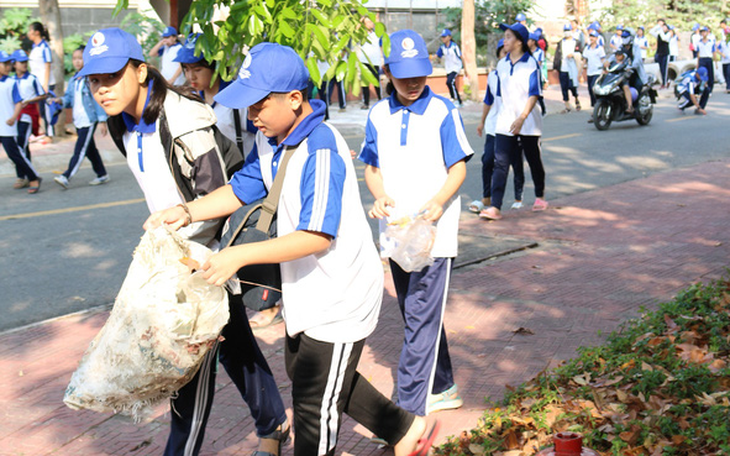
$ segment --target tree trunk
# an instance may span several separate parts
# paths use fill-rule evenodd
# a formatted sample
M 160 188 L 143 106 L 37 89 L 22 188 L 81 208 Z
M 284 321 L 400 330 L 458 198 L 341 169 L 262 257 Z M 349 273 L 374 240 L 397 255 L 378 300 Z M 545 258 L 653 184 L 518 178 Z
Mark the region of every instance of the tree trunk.
M 462 38 L 462 54 L 464 65 L 466 79 L 470 88 L 469 99 L 473 101 L 479 101 L 479 90 L 476 57 L 476 45 L 474 28 L 475 26 L 475 5 L 474 0 L 464 0 L 462 10 L 461 36 Z
M 64 91 L 64 61 L 63 38 L 60 9 L 58 4 L 58 0 L 39 0 L 39 7 L 43 23 L 47 29 L 51 39 L 49 44 L 53 54 L 53 62 L 52 69 L 56 82 L 55 94 L 59 97 L 63 95 Z

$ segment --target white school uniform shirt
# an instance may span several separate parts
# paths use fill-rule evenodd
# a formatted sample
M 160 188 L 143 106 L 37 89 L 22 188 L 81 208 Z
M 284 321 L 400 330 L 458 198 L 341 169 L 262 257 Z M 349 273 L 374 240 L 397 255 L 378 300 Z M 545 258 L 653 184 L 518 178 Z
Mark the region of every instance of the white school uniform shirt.
M 561 55 L 562 55 L 560 71 L 570 73 L 574 71 L 577 72 L 575 59 L 574 59 L 574 55 L 576 52 L 577 41 L 572 38 L 565 38 L 560 41 L 558 45 L 561 46 Z M 569 56 L 573 57 L 573 59 L 567 59 L 568 55 Z
M 613 49 L 617 49 L 621 48 L 622 44 L 622 37 L 616 34 L 613 34 L 610 39 L 609 44 L 612 48 Z
M 160 72 L 166 80 L 170 79 L 180 67 L 180 63 L 174 61 L 179 51 L 182 47 L 181 43 L 176 43 L 171 46 L 164 45 L 159 49 L 158 53 L 161 59 L 160 62 Z M 173 81 L 172 85 L 183 85 L 186 80 L 182 71 L 181 71 L 180 75 Z
M 70 82 L 73 84 L 74 96 L 74 102 L 72 110 L 73 120 L 74 125 L 77 129 L 89 127 L 93 124 L 92 123 L 87 114 L 83 101 L 83 89 L 87 79 L 84 77 L 77 77 Z
M 37 77 L 27 71 L 22 77 L 15 77 L 22 100 L 28 100 L 44 94 L 45 93 L 41 84 Z M 28 123 L 32 122 L 32 117 L 28 114 L 21 114 L 20 121 Z
M 216 116 L 217 120 L 216 125 L 222 134 L 236 144 L 236 132 L 234 110 L 219 103 L 214 101 L 211 106 Z M 242 152 L 246 157 L 250 152 L 254 146 L 257 129 L 253 125 L 247 118 L 247 108 L 238 109 L 243 148 Z M 218 92 L 226 88 L 233 81 L 220 81 Z M 205 97 L 204 92 L 200 90 L 199 95 L 204 101 Z
M 3 75 L 0 79 L 0 137 L 17 137 L 17 121 L 11 126 L 5 122 L 14 115 L 16 104 L 22 101 L 15 78 Z
M 636 44 L 640 46 L 647 47 L 647 49 L 641 49 L 641 56 L 642 60 L 646 59 L 647 57 L 649 43 L 648 45 L 648 39 L 645 35 L 641 37 L 636 37 L 634 41 L 635 43 Z
M 255 146 L 242 169 L 234 175 L 230 182 L 235 195 L 242 201 L 249 203 L 265 196 L 273 183 L 285 147 L 296 147 L 287 166 L 277 211 L 277 234 L 283 236 L 298 231 L 313 231 L 332 237 L 332 245 L 324 252 L 281 263 L 283 312 L 287 334 L 292 337 L 302 333 L 316 340 L 332 343 L 347 343 L 359 341 L 371 334 L 377 323 L 383 293 L 383 271 L 360 198 L 357 176 L 347 143 L 334 127 L 324 122 L 325 106 L 321 100 L 310 100 L 313 110 L 278 146 L 258 132 Z
M 489 73 L 487 80 L 487 87 L 484 100 L 484 103 L 491 106 L 490 110 L 485 121 L 484 130 L 484 134 L 495 136 L 496 134 L 496 127 L 497 117 L 502 104 L 501 97 L 496 96 L 498 85 L 498 76 L 496 70 Z
M 449 73 L 458 72 L 462 69 L 463 65 L 461 57 L 461 52 L 459 46 L 452 40 L 447 47 L 443 42 L 437 51 L 437 56 L 444 59 L 444 67 L 447 74 Z
M 712 39 L 708 38 L 707 41 L 701 41 L 703 40 L 698 41 L 697 45 L 698 53 L 698 58 L 712 58 L 713 54 L 716 50 L 716 42 Z
M 542 65 L 544 61 L 545 56 L 544 52 L 541 48 L 537 47 L 536 48 L 533 52 L 532 50 L 532 55 L 537 61 L 540 65 Z
M 587 60 L 586 71 L 588 76 L 593 76 L 601 74 L 603 69 L 603 61 L 606 55 L 604 48 L 600 46 L 593 47 L 589 45 L 584 48 L 583 53 L 583 57 Z
M 45 81 L 46 71 L 45 63 L 51 63 L 51 72 L 49 78 L 49 87 L 56 83 L 54 74 L 53 73 L 53 59 L 52 52 L 48 43 L 44 40 L 37 44 L 33 44 L 32 50 L 28 56 L 29 60 L 29 66 L 30 72 L 38 78 L 41 84 Z
M 540 77 L 540 70 L 536 61 L 526 52 L 513 66 L 509 54 L 498 62 L 496 70 L 498 75 L 498 83 L 497 96 L 501 97 L 502 105 L 497 119 L 496 134 L 514 136 L 509 131 L 510 126 L 522 113 L 530 96 L 541 96 Z M 542 136 L 542 119 L 538 102 L 534 108 L 524 122 L 519 134 L 525 136 Z
M 364 163 L 380 169 L 386 193 L 396 202 L 389 217 L 380 220 L 380 235 L 381 255 L 387 256 L 394 242 L 384 234 L 388 223 L 405 216 L 414 216 L 441 188 L 447 179 L 448 169 L 459 161 L 468 160 L 474 152 L 468 142 L 459 112 L 449 100 L 434 94 L 427 86 L 419 99 L 407 107 L 402 105 L 397 97 L 397 92 L 377 103 L 370 111 L 366 125 L 366 134 L 359 157 Z M 458 227 L 461 204 L 458 194 L 445 205 L 443 214 L 436 224 L 437 232 L 431 252 L 432 257 L 454 258 L 458 252 Z
M 678 37 L 675 33 L 670 39 L 668 43 L 669 51 L 669 55 L 677 57 L 679 54 L 679 50 Z
M 360 62 L 377 66 L 382 66 L 382 53 L 380 47 L 380 40 L 374 31 L 370 31 L 367 42 L 361 44 L 357 51 L 357 55 Z
M 721 54 L 721 63 L 724 64 L 730 64 L 730 41 L 726 42 L 719 43 L 717 51 L 718 50 Z

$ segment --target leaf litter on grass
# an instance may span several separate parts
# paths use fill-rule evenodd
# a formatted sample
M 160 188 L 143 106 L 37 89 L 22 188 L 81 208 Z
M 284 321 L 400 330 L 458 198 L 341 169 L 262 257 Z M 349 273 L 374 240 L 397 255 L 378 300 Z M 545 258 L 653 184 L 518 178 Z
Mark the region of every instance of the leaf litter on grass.
M 553 370 L 542 372 L 533 379 L 515 388 L 508 386 L 504 401 L 486 410 L 476 428 L 451 438 L 435 451 L 437 455 L 530 456 L 551 445 L 553 433 L 568 431 L 582 433 L 585 446 L 605 455 L 637 456 L 684 455 L 730 455 L 730 280 L 724 278 L 708 284 L 695 284 L 680 292 L 672 301 L 658 305 L 658 309 L 626 322 L 602 346 L 580 348 L 577 357 Z

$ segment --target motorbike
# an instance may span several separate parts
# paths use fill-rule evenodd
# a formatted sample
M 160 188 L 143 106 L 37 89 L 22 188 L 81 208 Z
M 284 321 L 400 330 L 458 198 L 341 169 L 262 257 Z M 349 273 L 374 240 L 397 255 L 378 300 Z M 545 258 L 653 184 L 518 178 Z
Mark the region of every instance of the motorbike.
M 635 119 L 641 125 L 649 125 L 653 115 L 653 104 L 656 104 L 657 93 L 653 86 L 656 82 L 653 75 L 648 75 L 648 79 L 639 92 L 634 87 L 630 88 L 633 100 L 633 113 L 626 112 L 628 107 L 622 87 L 625 81 L 629 79 L 633 71 L 629 66 L 629 58 L 622 62 L 613 64 L 607 71 L 598 77 L 593 87 L 593 91 L 596 101 L 593 112 L 593 122 L 597 129 L 603 131 L 608 129 L 612 122 L 617 122 Z

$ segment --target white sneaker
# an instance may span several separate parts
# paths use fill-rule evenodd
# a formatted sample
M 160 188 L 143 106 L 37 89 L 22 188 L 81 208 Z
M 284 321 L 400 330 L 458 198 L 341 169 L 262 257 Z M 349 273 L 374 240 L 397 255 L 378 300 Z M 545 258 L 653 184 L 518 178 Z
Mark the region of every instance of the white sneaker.
M 516 201 L 512 204 L 511 209 L 515 210 L 520 209 L 524 206 L 523 205 L 522 201 Z
M 88 183 L 90 184 L 88 185 L 94 186 L 101 185 L 106 183 L 110 181 L 110 179 L 108 175 L 104 175 L 96 178 Z
M 54 181 L 65 189 L 68 189 L 69 183 L 68 178 L 67 180 L 66 176 L 61 174 L 61 175 L 54 177 Z

